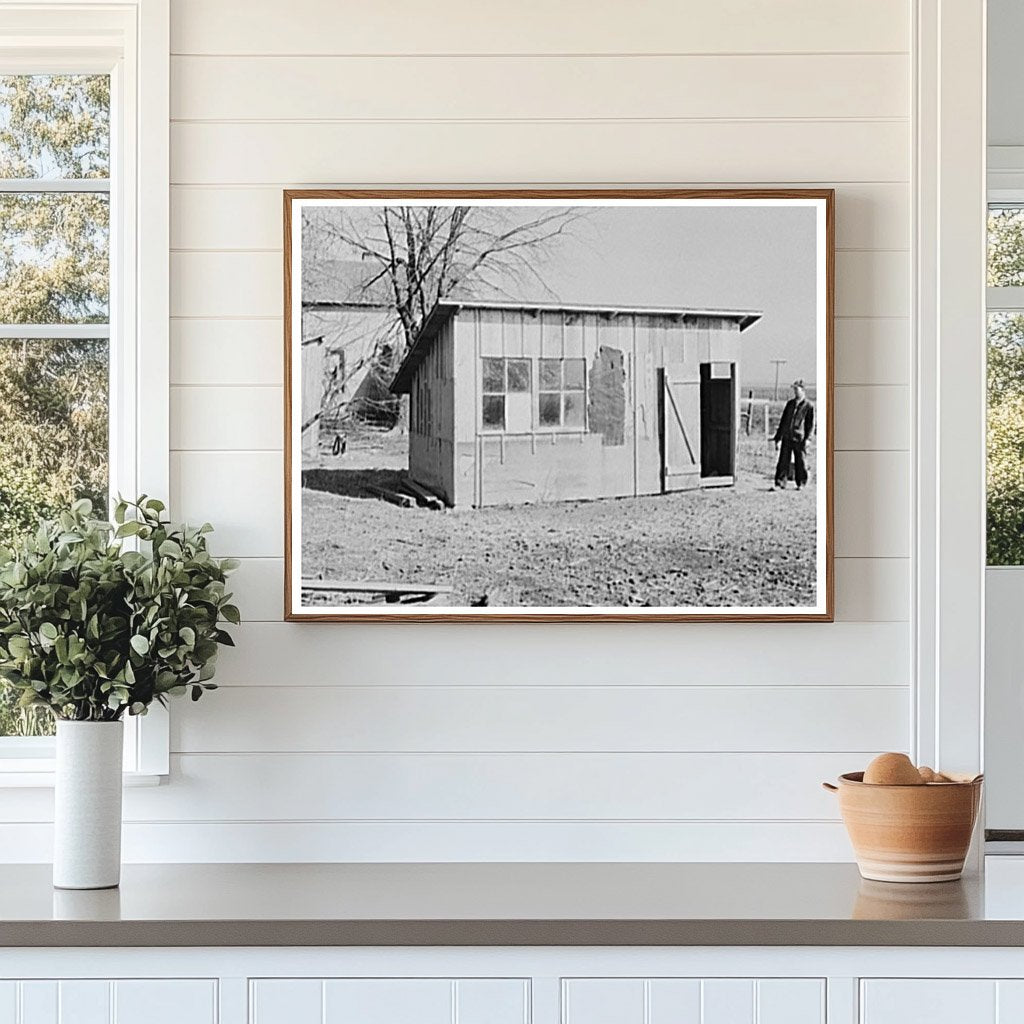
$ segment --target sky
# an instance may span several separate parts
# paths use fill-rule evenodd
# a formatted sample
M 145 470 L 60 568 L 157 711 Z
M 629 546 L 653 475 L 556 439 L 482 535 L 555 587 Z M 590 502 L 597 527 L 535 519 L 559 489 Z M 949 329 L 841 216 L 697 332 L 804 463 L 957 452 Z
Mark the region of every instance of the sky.
M 657 205 L 647 202 L 635 205 L 574 207 L 575 217 L 564 235 L 530 256 L 546 288 L 526 277 L 508 285 L 502 299 L 621 306 L 735 308 L 761 311 L 761 319 L 743 332 L 743 385 L 772 384 L 775 374 L 771 359 L 786 359 L 779 376 L 783 384 L 799 377 L 816 382 L 816 215 L 813 207 Z M 501 215 L 513 223 L 535 219 L 540 211 L 534 206 L 505 208 Z M 345 210 L 321 210 L 319 216 L 345 216 L 352 225 L 374 214 L 349 207 Z
M 581 303 L 754 309 L 763 312 L 761 320 L 743 332 L 743 383 L 771 383 L 774 377 L 773 357 L 788 360 L 780 372 L 783 382 L 799 377 L 816 380 L 815 354 L 816 294 L 815 211 L 806 207 L 590 207 L 571 228 L 571 236 L 550 253 L 539 270 L 560 301 Z

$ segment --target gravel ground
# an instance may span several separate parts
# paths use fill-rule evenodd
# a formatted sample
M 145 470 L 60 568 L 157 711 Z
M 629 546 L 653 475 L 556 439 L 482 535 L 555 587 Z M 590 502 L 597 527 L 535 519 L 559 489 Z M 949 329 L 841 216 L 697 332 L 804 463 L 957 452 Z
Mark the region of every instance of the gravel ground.
M 395 487 L 405 463 L 404 441 L 384 435 L 351 443 L 345 457 L 321 459 L 319 471 L 308 475 L 315 487 L 303 489 L 303 577 L 322 575 L 324 579 L 420 582 L 453 587 L 451 606 L 656 606 L 660 607 L 803 606 L 814 604 L 815 568 L 815 489 L 774 491 L 770 485 L 774 460 L 761 441 L 742 438 L 739 475 L 736 487 L 658 496 L 444 511 L 397 507 L 373 496 L 364 485 Z

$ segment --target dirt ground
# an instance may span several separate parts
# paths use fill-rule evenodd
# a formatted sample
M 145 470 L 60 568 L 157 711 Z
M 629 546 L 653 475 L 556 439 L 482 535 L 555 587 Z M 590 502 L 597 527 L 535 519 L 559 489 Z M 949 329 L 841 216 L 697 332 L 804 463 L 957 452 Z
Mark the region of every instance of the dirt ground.
M 302 576 L 337 580 L 400 581 L 451 586 L 451 606 L 627 606 L 688 607 L 813 605 L 815 594 L 815 512 L 814 459 L 810 458 L 811 485 L 801 492 L 772 490 L 774 455 L 761 438 L 741 437 L 736 487 L 645 497 L 442 511 L 397 507 L 376 497 L 366 485 L 397 489 L 406 461 L 406 439 L 391 433 L 350 438 L 347 453 L 334 458 L 326 448 L 315 467 L 304 472 Z

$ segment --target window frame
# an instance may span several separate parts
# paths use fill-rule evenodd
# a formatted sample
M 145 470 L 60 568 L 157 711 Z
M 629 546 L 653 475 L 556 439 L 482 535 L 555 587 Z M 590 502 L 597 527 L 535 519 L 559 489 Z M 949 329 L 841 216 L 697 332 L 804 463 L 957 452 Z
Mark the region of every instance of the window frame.
M 0 0 L 0 24 L 11 31 L 0 32 L 0 74 L 110 74 L 111 80 L 110 235 L 110 291 L 108 340 L 110 365 L 110 494 L 147 494 L 167 499 L 170 493 L 169 420 L 169 0 L 124 0 L 115 4 L 84 0 Z M 169 772 L 169 722 L 167 712 L 156 705 L 147 716 L 126 717 L 124 770 L 129 779 L 143 784 Z M 0 786 L 52 786 L 54 767 L 53 738 L 0 737 Z M 31 181 L 33 192 L 98 190 L 95 178 L 73 184 Z M 64 325 L 55 329 L 64 337 L 97 337 L 96 327 L 75 328 Z M 0 325 L 0 337 L 32 337 L 26 325 Z M 0 182 L 3 191 L 25 190 L 25 182 Z
M 537 362 L 536 420 L 538 433 L 552 433 L 575 434 L 588 433 L 588 381 L 587 362 L 584 357 L 540 357 Z M 542 395 L 559 395 L 559 421 L 558 425 L 542 423 L 540 405 Z M 541 366 L 543 362 L 560 363 L 560 386 L 557 391 L 541 387 Z M 580 395 L 582 403 L 582 423 L 578 425 L 567 425 L 565 421 L 565 400 L 567 395 Z M 566 386 L 566 365 L 572 362 L 580 363 L 582 370 L 582 384 L 580 388 Z
M 986 286 L 986 318 L 993 313 L 1024 313 L 1024 285 L 1019 286 Z M 992 210 L 1017 208 L 1024 212 L 1024 189 L 990 191 L 986 205 L 986 217 Z
M 534 392 L 533 385 L 535 375 L 533 366 L 534 360 L 527 356 L 480 356 L 480 401 L 478 413 L 481 433 L 492 435 L 509 434 L 508 423 L 508 396 L 514 394 L 530 394 L 532 404 Z M 489 398 L 500 398 L 502 402 L 502 421 L 500 427 L 491 425 L 486 422 L 483 412 L 485 400 Z M 522 363 L 526 365 L 528 377 L 527 388 L 511 388 L 509 380 L 509 368 L 511 363 Z M 501 391 L 487 390 L 485 365 L 488 361 L 501 363 Z

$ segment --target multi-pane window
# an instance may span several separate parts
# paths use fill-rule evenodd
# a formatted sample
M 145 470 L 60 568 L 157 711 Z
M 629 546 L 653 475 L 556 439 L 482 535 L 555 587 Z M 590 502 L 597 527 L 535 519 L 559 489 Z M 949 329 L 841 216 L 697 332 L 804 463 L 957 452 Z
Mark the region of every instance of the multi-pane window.
M 988 385 L 987 474 L 987 560 L 989 565 L 1024 565 L 1024 206 L 1003 206 L 990 207 L 988 222 L 988 284 L 987 381 Z
M 583 428 L 585 424 L 585 361 L 581 359 L 540 359 L 539 364 L 538 420 L 541 427 Z
M 6 544 L 77 497 L 88 497 L 101 515 L 106 510 L 108 487 L 110 136 L 110 80 L 108 75 L 0 75 L 0 332 L 0 544 Z M 33 735 L 49 730 L 49 720 L 32 718 L 14 707 L 10 694 L 0 684 L 0 735 Z
M 531 391 L 531 365 L 529 359 L 487 357 L 482 360 L 482 388 L 481 421 L 484 429 L 497 431 L 529 429 L 529 425 L 521 422 L 521 412 L 524 407 L 528 411 L 528 402 L 518 396 L 529 396 Z

